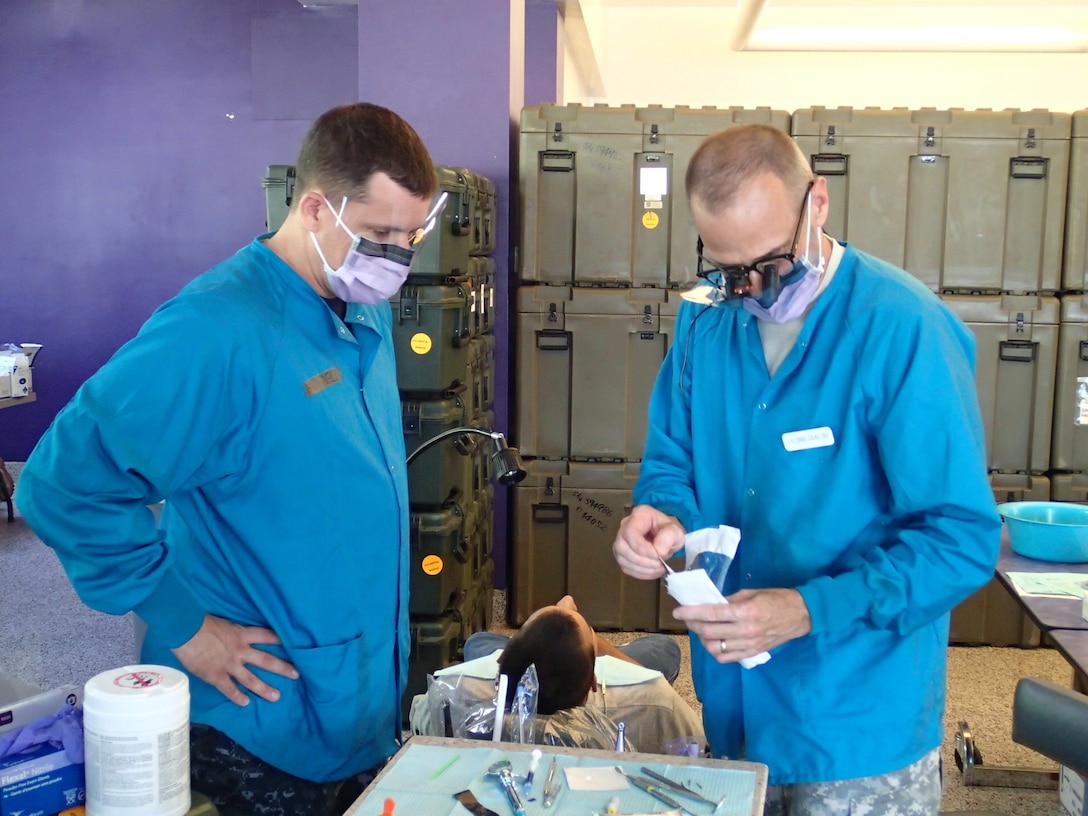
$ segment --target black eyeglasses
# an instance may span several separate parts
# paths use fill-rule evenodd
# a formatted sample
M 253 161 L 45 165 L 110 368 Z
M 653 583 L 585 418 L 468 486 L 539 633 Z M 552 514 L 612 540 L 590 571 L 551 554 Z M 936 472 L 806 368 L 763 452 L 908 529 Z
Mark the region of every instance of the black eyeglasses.
M 721 295 L 727 300 L 741 297 L 752 296 L 750 274 L 754 272 L 760 275 L 763 292 L 769 293 L 779 288 L 781 279 L 790 273 L 797 260 L 796 252 L 810 192 L 815 181 L 810 181 L 804 194 L 791 246 L 791 251 L 787 253 L 769 255 L 748 264 L 718 266 L 710 264 L 703 254 L 703 243 L 700 236 L 697 240 L 697 277 L 701 278 L 717 288 Z M 709 265 L 704 268 L 704 262 Z

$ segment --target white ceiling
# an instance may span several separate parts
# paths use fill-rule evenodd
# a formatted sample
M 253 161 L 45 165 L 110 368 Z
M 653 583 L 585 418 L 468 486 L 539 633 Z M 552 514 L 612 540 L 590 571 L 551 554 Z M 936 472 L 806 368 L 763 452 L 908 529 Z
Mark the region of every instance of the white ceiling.
M 691 32 L 691 48 L 722 48 L 723 42 L 737 50 L 800 51 L 1088 52 L 1088 0 L 1043 0 L 1035 3 L 1017 0 L 779 0 L 567 0 L 560 7 L 580 6 L 592 30 L 592 21 L 623 14 L 625 9 L 656 10 L 664 23 L 668 16 L 705 8 L 707 25 Z

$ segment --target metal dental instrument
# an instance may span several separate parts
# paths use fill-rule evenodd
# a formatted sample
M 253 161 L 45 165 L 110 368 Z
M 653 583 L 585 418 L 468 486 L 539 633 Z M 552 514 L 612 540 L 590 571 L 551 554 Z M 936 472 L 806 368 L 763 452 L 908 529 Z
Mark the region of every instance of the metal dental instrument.
M 686 813 L 686 809 L 651 780 L 647 778 L 629 774 L 620 767 L 615 765 L 616 771 L 628 779 L 637 787 L 670 807 L 680 810 Z
M 500 816 L 479 802 L 471 791 L 467 789 L 453 795 L 454 797 L 475 816 Z
M 492 764 L 488 770 L 488 775 L 497 776 L 506 794 L 515 816 L 526 816 L 525 809 L 517 789 L 517 784 L 511 769 L 510 761 L 502 760 Z
M 546 779 L 543 794 L 543 808 L 550 808 L 554 803 L 555 798 L 558 792 L 558 785 L 555 781 L 556 763 L 556 759 L 553 757 Z
M 665 787 L 678 794 L 704 803 L 717 809 L 721 804 L 721 802 L 715 802 L 707 798 L 696 792 L 682 783 L 672 780 L 657 772 L 647 767 L 643 766 L 640 770 L 648 776 L 658 781 Z

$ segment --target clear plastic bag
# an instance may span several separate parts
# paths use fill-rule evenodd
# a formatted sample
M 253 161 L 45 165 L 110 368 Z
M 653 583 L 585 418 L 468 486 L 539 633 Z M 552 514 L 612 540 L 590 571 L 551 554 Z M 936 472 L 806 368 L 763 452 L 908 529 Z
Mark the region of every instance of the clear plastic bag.
M 419 707 L 413 702 L 412 726 L 414 731 L 422 734 L 491 741 L 494 732 L 496 681 L 457 674 L 446 674 L 439 676 L 428 675 L 428 689 Z M 556 746 L 594 748 L 609 750 L 614 748 L 618 730 L 614 722 L 593 705 L 585 705 L 547 715 L 536 714 L 535 689 L 530 689 L 535 680 L 535 669 L 530 683 L 519 683 L 519 689 L 525 688 L 520 703 L 518 694 L 504 717 L 502 741 Z M 638 748 L 627 740 L 627 750 L 634 751 Z

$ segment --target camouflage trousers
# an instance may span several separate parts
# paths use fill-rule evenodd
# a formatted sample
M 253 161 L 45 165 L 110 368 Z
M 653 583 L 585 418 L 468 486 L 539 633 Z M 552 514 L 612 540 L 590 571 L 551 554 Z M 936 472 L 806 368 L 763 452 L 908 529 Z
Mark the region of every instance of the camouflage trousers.
M 217 808 L 221 816 L 340 816 L 378 773 L 379 767 L 338 782 L 319 783 L 296 777 L 261 760 L 221 732 L 206 725 L 193 723 L 190 728 L 190 772 L 192 789 L 207 796 Z
M 941 796 L 940 751 L 938 747 L 913 764 L 890 774 L 831 782 L 772 786 L 768 788 L 764 816 L 938 816 Z

